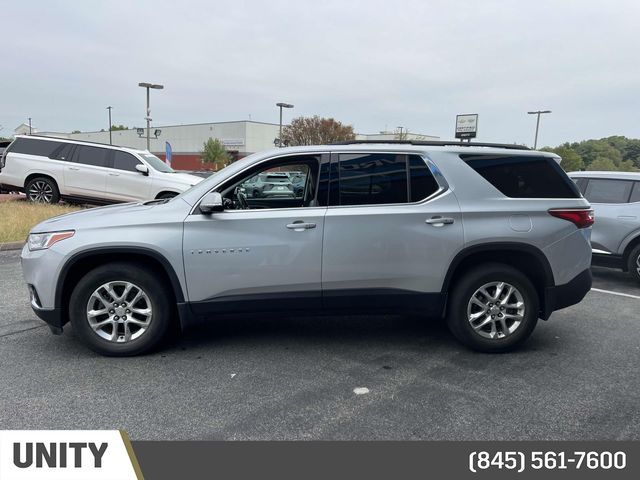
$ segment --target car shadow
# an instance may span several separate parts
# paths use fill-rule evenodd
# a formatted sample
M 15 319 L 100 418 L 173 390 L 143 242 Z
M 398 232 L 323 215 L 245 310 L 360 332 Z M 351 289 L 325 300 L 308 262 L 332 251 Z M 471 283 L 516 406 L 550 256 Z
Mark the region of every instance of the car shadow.
M 324 315 L 312 316 L 279 316 L 272 314 L 259 314 L 255 315 L 230 315 L 211 318 L 202 324 L 189 330 L 169 345 L 169 350 L 181 350 L 207 348 L 214 344 L 218 346 L 241 345 L 256 348 L 273 345 L 302 347 L 307 346 L 325 346 L 329 349 L 347 348 L 361 346 L 428 351 L 432 350 L 447 351 L 454 353 L 464 352 L 474 355 L 488 355 L 469 350 L 455 339 L 446 326 L 444 320 L 413 315 L 363 315 L 341 316 Z M 534 333 L 532 337 L 511 353 L 526 353 L 545 349 L 550 342 L 545 336 Z
M 592 266 L 593 282 L 592 288 L 597 288 L 635 295 L 640 295 L 640 284 L 633 279 L 629 273 L 612 268 Z
M 204 322 L 184 333 L 179 343 L 182 346 L 194 346 L 205 343 L 221 342 L 245 343 L 254 340 L 269 342 L 276 341 L 280 343 L 289 341 L 299 343 L 334 342 L 338 339 L 341 343 L 360 342 L 421 342 L 425 341 L 454 342 L 443 320 L 416 316 L 400 315 L 361 315 L 339 316 L 326 315 L 302 316 L 259 313 L 260 314 L 227 315 L 208 318 Z

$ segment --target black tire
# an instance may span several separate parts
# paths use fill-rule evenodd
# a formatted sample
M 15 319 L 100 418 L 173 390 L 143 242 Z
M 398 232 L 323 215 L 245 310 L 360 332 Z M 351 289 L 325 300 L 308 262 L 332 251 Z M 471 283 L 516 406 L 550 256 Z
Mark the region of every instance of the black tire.
M 530 280 L 519 271 L 507 265 L 498 263 L 487 263 L 475 267 L 464 273 L 453 287 L 448 304 L 447 325 L 454 336 L 461 342 L 472 349 L 483 352 L 494 353 L 509 351 L 524 342 L 530 335 L 537 324 L 539 309 L 539 300 L 536 290 Z M 472 297 L 480 288 L 492 282 L 505 282 L 516 288 L 522 297 L 524 304 L 524 313 L 519 325 L 509 334 L 499 338 L 503 325 L 497 322 L 495 327 L 498 338 L 485 338 L 473 328 L 469 320 L 468 310 Z M 491 334 L 491 323 L 479 330 L 487 335 Z M 480 322 L 485 319 L 494 318 L 490 314 L 483 314 Z M 514 314 L 518 312 L 508 307 L 504 313 Z M 489 289 L 489 293 L 497 293 L 497 288 L 493 290 Z M 498 303 L 490 303 L 499 309 Z M 482 311 L 481 307 L 470 307 Z M 501 316 L 498 310 L 494 316 Z M 512 328 L 507 323 L 507 329 Z M 506 322 L 515 322 L 510 319 Z M 495 320 L 500 323 L 500 318 Z M 512 301 L 516 297 L 510 297 Z
M 74 330 L 85 345 L 97 353 L 109 356 L 131 356 L 145 353 L 161 345 L 170 331 L 175 309 L 170 301 L 171 293 L 154 271 L 138 266 L 125 263 L 111 263 L 96 268 L 85 275 L 76 286 L 71 296 L 69 307 L 70 319 Z M 92 295 L 98 288 L 109 282 L 130 282 L 143 291 L 150 303 L 151 315 L 147 329 L 138 337 L 122 343 L 103 338 L 96 333 L 89 324 L 87 313 L 87 306 Z M 114 289 L 114 293 L 123 293 Z M 137 328 L 134 324 L 130 329 Z M 136 293 L 134 288 L 131 295 Z M 123 329 L 124 325 L 117 328 Z
M 640 244 L 633 248 L 628 257 L 627 264 L 628 271 L 633 279 L 640 283 Z
M 31 179 L 25 186 L 25 192 L 28 200 L 32 202 L 54 204 L 58 203 L 60 199 L 60 195 L 58 187 L 55 181 L 48 177 L 36 177 Z

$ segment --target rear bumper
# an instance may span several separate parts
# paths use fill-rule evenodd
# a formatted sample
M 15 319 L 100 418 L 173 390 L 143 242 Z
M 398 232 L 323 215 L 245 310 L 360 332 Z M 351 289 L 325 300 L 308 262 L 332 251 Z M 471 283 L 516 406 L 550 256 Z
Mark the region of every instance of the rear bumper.
M 579 303 L 591 289 L 592 281 L 591 269 L 586 269 L 566 284 L 545 288 L 545 296 L 544 309 L 540 318 L 548 319 L 553 311 L 559 310 L 570 306 Z

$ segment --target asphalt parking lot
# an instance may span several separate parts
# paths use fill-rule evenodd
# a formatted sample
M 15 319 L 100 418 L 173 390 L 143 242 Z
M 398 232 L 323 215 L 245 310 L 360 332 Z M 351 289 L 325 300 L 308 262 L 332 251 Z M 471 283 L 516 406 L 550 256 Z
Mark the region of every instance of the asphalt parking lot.
M 300 439 L 587 440 L 640 439 L 640 297 L 640 289 L 617 270 L 595 269 L 594 289 L 581 304 L 555 313 L 549 322 L 540 322 L 530 341 L 519 352 L 492 356 L 470 352 L 454 341 L 442 324 L 413 317 L 379 316 L 297 318 L 289 316 L 215 319 L 207 328 L 189 333 L 164 351 L 143 357 L 120 359 L 99 357 L 77 343 L 69 326 L 58 338 L 31 312 L 19 265 L 19 252 L 0 252 L 0 429 L 125 429 L 134 440 L 239 439 Z M 367 388 L 369 393 L 355 394 L 356 388 Z

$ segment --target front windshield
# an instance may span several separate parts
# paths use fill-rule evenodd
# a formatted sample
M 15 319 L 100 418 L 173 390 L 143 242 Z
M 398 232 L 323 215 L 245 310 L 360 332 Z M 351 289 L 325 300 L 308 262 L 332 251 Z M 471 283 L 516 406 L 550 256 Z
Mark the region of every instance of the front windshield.
M 155 170 L 160 172 L 171 173 L 175 173 L 175 171 L 163 161 L 154 155 L 149 153 L 149 154 L 146 153 L 141 155 L 149 165 Z

